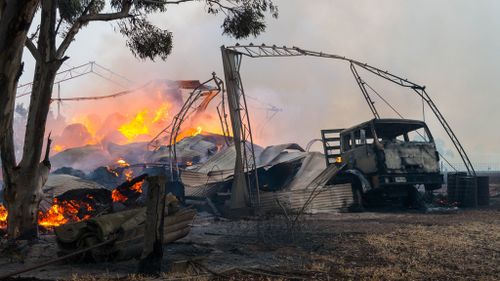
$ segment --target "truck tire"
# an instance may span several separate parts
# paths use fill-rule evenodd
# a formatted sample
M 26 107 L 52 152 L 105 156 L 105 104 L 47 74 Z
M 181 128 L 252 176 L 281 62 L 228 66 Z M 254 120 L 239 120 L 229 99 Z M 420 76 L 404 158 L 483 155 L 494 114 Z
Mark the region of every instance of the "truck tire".
M 363 197 L 362 189 L 358 184 L 354 183 L 352 183 L 353 203 L 349 208 L 349 211 L 354 212 L 363 212 L 364 210 Z
M 408 194 L 405 206 L 406 207 L 414 209 L 425 209 L 425 203 L 423 199 L 423 195 L 422 197 L 415 186 L 407 186 Z

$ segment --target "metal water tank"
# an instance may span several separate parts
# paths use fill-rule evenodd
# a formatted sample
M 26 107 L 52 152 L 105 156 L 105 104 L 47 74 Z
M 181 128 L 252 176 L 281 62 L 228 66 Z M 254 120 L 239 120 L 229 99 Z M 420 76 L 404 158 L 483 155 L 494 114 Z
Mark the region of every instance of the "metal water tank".
M 477 180 L 475 176 L 458 176 L 458 183 L 456 187 L 456 195 L 458 199 L 459 206 L 467 208 L 473 208 L 477 207 Z
M 455 173 L 448 173 L 447 178 L 447 190 L 448 202 L 452 203 L 454 202 L 458 202 L 460 201 L 456 191 L 457 191 L 457 187 L 458 183 L 460 177 L 467 176 L 467 173 L 463 172 L 457 172 Z
M 489 190 L 489 176 L 477 176 L 477 205 L 480 206 L 488 206 L 490 197 Z

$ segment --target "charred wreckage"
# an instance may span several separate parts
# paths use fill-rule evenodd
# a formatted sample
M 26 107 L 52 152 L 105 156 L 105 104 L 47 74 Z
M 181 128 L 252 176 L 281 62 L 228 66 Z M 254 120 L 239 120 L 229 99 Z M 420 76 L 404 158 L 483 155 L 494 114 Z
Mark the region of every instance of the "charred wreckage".
M 466 167 L 465 177 L 475 177 L 475 171 L 465 151 L 450 126 L 427 93 L 424 87 L 383 70 L 345 57 L 296 48 L 259 45 L 237 45 L 230 47 L 221 47 L 225 81 L 213 74 L 212 78 L 204 82 L 179 83 L 178 88 L 189 89 L 190 93 L 171 122 L 149 142 L 123 145 L 109 144 L 105 147 L 108 159 L 120 159 L 111 167 L 95 167 L 88 173 L 56 164 L 59 160 L 67 166 L 68 161 L 77 164 L 84 156 L 87 148 L 70 148 L 56 154 L 51 160 L 57 169 L 50 176 L 44 190 L 47 198 L 42 201 L 39 224 L 47 229 L 54 228 L 62 253 L 71 253 L 89 247 L 94 249 L 76 257 L 95 261 L 125 259 L 138 256 L 145 238 L 147 194 L 151 186 L 158 185 L 157 174 L 167 180 L 159 183 L 166 188 L 162 196 L 165 200 L 163 237 L 165 243 L 181 238 L 189 233 L 189 225 L 196 212 L 184 206 L 194 205 L 218 215 L 230 217 L 267 212 L 303 212 L 308 213 L 348 211 L 359 211 L 366 207 L 397 201 L 413 207 L 418 205 L 417 187 L 422 187 L 428 192 L 441 188 L 444 180 L 439 167 L 440 156 L 426 122 L 406 119 L 396 111 L 402 119 L 385 119 L 380 117 L 369 92 L 372 88 L 358 75 L 359 68 L 414 92 L 427 104 L 450 138 Z M 339 60 L 349 63 L 351 71 L 373 115 L 373 119 L 347 129 L 325 129 L 321 131 L 324 153 L 309 151 L 293 143 L 262 147 L 254 143 L 247 100 L 239 71 L 244 56 L 251 58 L 311 56 Z M 216 107 L 220 129 L 218 133 L 186 133 L 183 126 L 204 111 L 215 97 L 222 99 Z M 6 211 L 0 206 L 0 227 L 5 227 Z M 110 243 L 107 247 L 98 248 L 103 243 Z

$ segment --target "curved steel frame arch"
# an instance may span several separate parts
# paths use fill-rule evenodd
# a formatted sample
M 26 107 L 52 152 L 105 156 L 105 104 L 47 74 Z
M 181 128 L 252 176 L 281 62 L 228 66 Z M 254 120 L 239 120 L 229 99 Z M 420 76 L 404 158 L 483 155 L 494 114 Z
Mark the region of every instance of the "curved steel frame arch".
M 246 102 L 240 74 L 242 55 L 253 58 L 276 57 L 288 57 L 309 56 L 341 60 L 350 63 L 351 70 L 374 116 L 379 117 L 373 102 L 364 87 L 364 83 L 357 73 L 356 67 L 362 68 L 378 76 L 403 87 L 411 89 L 426 102 L 448 135 L 459 154 L 466 168 L 469 175 L 476 175 L 474 168 L 464 149 L 451 127 L 428 94 L 423 86 L 381 69 L 356 60 L 337 55 L 303 49 L 296 47 L 257 45 L 238 45 L 221 47 L 229 108 L 237 157 L 235 165 L 233 189 L 233 193 L 237 193 L 231 198 L 231 205 L 236 208 L 242 205 L 243 195 L 249 196 L 251 203 L 259 204 L 257 171 L 255 169 L 255 188 L 251 187 L 250 173 L 244 173 L 256 168 L 255 154 L 253 148 L 253 140 Z M 248 194 L 252 190 L 256 191 L 257 197 Z M 248 142 L 250 146 L 250 152 L 247 148 Z

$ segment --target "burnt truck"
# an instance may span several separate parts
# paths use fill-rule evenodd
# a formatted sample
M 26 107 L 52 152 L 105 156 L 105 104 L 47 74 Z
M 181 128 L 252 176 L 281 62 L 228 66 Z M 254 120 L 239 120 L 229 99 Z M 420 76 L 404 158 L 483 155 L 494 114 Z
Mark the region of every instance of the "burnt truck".
M 336 179 L 336 183 L 343 183 L 350 182 L 353 187 L 354 200 L 358 207 L 384 205 L 390 202 L 398 202 L 408 206 L 418 207 L 421 203 L 418 199 L 417 187 L 424 187 L 427 192 L 440 188 L 443 182 L 443 178 L 439 166 L 439 157 L 434 140 L 425 122 L 416 120 L 400 119 L 373 119 L 347 129 L 322 130 L 322 137 L 327 165 L 335 165 L 342 166 L 343 170 Z

